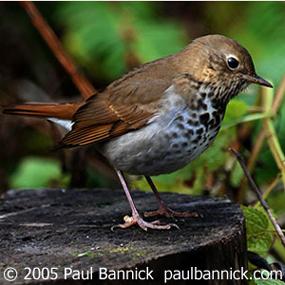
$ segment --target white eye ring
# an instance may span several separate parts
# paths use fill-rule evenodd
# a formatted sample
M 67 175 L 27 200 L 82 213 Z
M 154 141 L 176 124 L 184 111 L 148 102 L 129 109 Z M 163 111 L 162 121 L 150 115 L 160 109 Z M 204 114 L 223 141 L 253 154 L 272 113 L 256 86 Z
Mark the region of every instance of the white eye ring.
M 239 61 L 235 56 L 231 55 L 230 54 L 227 58 L 227 66 L 232 70 L 234 70 L 238 68 L 239 66 Z

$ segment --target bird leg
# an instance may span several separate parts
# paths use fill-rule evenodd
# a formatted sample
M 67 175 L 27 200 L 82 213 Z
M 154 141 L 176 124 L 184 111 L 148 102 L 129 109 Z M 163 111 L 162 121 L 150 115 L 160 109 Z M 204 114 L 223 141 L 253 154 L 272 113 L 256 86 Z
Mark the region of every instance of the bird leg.
M 156 210 L 152 211 L 148 211 L 144 213 L 144 216 L 147 217 L 161 216 L 172 217 L 199 217 L 198 213 L 194 212 L 187 211 L 181 212 L 173 210 L 167 206 L 163 200 L 162 199 L 155 185 L 150 176 L 145 176 L 145 177 L 153 192 L 154 193 L 159 205 L 159 208 Z
M 126 195 L 128 201 L 131 208 L 132 214 L 132 216 L 125 216 L 124 219 L 125 223 L 124 224 L 120 224 L 116 226 L 112 227 L 112 229 L 116 227 L 123 228 L 128 228 L 136 224 L 141 228 L 146 231 L 150 228 L 150 229 L 167 230 L 172 228 L 170 227 L 174 227 L 178 228 L 178 226 L 174 224 L 162 224 L 157 220 L 152 222 L 148 222 L 144 220 L 143 219 L 139 214 L 132 198 L 125 178 L 122 172 L 118 170 L 116 170 L 117 174 L 119 178 L 124 191 Z

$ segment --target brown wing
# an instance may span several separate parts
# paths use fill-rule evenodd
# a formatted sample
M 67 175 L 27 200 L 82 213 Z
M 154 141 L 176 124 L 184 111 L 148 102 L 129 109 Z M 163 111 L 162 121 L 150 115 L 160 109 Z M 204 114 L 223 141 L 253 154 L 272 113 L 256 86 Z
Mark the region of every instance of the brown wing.
M 110 85 L 104 92 L 96 95 L 88 99 L 84 105 L 80 107 L 73 118 L 74 124 L 72 130 L 62 139 L 61 146 L 69 147 L 89 144 L 93 143 L 106 141 L 131 131 L 136 130 L 144 126 L 158 109 L 157 101 L 160 99 L 163 93 L 171 84 L 171 77 L 161 74 L 153 74 L 150 72 L 148 78 L 142 78 L 141 69 L 139 71 L 127 74 L 126 76 Z
M 129 131 L 137 129 L 145 125 L 151 116 L 151 113 L 144 110 L 144 108 L 140 108 L 136 105 L 128 106 L 118 106 L 103 98 L 95 96 L 79 109 L 74 118 L 74 124 L 72 130 L 66 135 L 62 141 L 62 144 L 66 146 L 73 146 L 84 145 L 96 142 L 101 142 L 116 137 Z

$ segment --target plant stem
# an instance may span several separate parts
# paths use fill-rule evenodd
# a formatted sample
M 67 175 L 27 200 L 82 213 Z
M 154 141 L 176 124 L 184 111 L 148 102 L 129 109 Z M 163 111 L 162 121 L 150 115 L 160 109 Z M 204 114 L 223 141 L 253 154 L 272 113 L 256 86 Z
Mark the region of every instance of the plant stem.
M 252 190 L 256 195 L 260 203 L 266 212 L 270 220 L 273 225 L 280 240 L 284 247 L 285 247 L 285 237 L 281 228 L 274 217 L 270 208 L 265 200 L 263 199 L 261 190 L 259 188 L 250 173 L 243 158 L 240 153 L 235 150 L 229 147 L 229 151 L 234 155 L 235 155 L 240 165 L 243 170 L 246 177 L 248 181 L 249 185 Z
M 266 136 L 267 142 L 274 158 L 282 176 L 282 180 L 284 185 L 284 190 L 285 188 L 285 157 L 279 141 L 271 118 L 265 118 L 264 121 L 264 129 Z M 273 93 L 268 89 L 264 88 L 262 94 L 262 99 L 265 112 L 272 108 L 273 109 L 273 106 L 277 106 L 277 104 L 274 104 L 273 99 Z M 278 100 L 280 102 L 281 102 L 279 98 Z M 280 95 L 277 97 L 280 98 Z M 273 113 L 277 112 L 273 110 L 275 112 Z M 278 92 L 277 95 L 279 94 Z
M 70 56 L 65 52 L 61 43 L 55 33 L 45 20 L 33 2 L 29 1 L 21 1 L 20 4 L 26 11 L 30 18 L 33 24 L 39 32 L 48 45 L 55 56 L 70 76 L 78 89 L 81 93 L 84 98 L 88 98 L 96 93 L 96 89 L 93 86 L 77 68 Z
M 267 111 L 271 109 L 272 117 L 276 116 L 277 113 L 282 103 L 284 95 L 285 95 L 285 75 L 277 89 L 276 94 L 273 101 L 268 105 L 263 104 L 263 108 L 265 112 L 267 108 Z M 264 141 L 266 137 L 266 130 L 263 128 L 258 135 L 256 141 L 257 142 L 254 146 L 251 157 L 249 159 L 248 164 L 247 166 L 251 172 L 254 167 L 255 163 L 259 153 L 263 145 Z M 265 89 L 266 88 L 261 88 L 262 93 Z

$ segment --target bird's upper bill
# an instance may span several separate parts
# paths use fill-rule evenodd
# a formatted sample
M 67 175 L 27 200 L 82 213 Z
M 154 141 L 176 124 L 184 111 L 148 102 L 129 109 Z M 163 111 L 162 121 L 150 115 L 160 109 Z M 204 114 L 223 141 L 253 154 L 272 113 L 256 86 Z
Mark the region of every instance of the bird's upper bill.
M 251 75 L 243 74 L 242 76 L 244 80 L 245 80 L 250 83 L 253 83 L 268 87 L 273 88 L 272 84 L 267 81 L 261 77 L 255 74 L 256 75 Z

